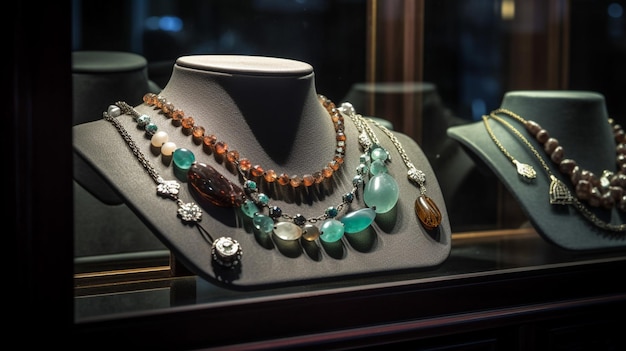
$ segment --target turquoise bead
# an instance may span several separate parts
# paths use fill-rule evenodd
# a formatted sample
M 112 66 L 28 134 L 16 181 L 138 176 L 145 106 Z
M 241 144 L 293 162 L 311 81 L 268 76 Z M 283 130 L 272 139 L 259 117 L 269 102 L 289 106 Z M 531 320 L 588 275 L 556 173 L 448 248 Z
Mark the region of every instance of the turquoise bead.
M 374 210 L 370 208 L 365 208 L 349 213 L 339 220 L 343 223 L 345 233 L 356 233 L 361 231 L 365 229 L 375 220 L 376 214 Z
M 144 114 L 144 115 L 139 116 L 136 120 L 137 124 L 142 127 L 146 126 L 151 120 L 149 116 Z
M 146 133 L 150 135 L 154 135 L 157 131 L 158 130 L 158 126 L 156 124 L 152 123 L 148 123 L 145 127 L 144 130 L 145 128 Z
M 377 161 L 372 162 L 370 166 L 370 172 L 372 175 L 376 175 L 382 173 L 387 173 L 388 169 L 384 162 L 380 160 L 375 160 Z
M 344 225 L 340 221 L 333 219 L 326 219 L 320 227 L 320 239 L 325 242 L 335 242 L 341 239 L 344 234 Z
M 250 200 L 246 200 L 241 206 L 241 209 L 244 214 L 250 218 L 254 218 L 254 215 L 259 212 L 259 208 L 257 206 L 254 202 Z
M 368 182 L 364 190 L 363 198 L 366 205 L 371 208 L 374 208 L 376 213 L 385 213 L 392 209 L 398 201 L 399 195 L 399 188 L 397 183 L 393 177 L 387 173 L 379 173 L 371 178 Z
M 174 151 L 172 158 L 175 166 L 184 171 L 188 170 L 195 161 L 195 157 L 193 153 L 189 150 L 184 148 L 179 148 Z
M 371 152 L 371 159 L 374 160 L 386 161 L 388 157 L 388 153 L 384 148 L 380 147 L 375 147 Z
M 257 213 L 255 213 L 253 219 L 253 223 L 255 227 L 263 233 L 268 234 L 274 229 L 274 222 L 270 217 Z

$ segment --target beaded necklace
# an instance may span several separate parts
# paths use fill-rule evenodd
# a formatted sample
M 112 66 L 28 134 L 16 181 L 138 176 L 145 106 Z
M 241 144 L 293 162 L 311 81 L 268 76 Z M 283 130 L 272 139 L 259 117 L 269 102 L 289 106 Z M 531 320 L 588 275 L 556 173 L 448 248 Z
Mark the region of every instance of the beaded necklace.
M 422 224 L 427 230 L 432 230 L 438 227 L 442 220 L 442 214 L 434 201 L 426 195 L 426 177 L 423 171 L 416 168 L 409 158 L 401 143 L 393 133 L 387 128 L 373 119 L 369 118 L 367 120 L 381 130 L 390 140 L 400 155 L 407 169 L 407 177 L 411 182 L 419 187 L 420 193 L 414 204 L 415 213 Z M 381 148 L 379 141 L 372 129 L 367 124 L 364 117 L 356 112 L 354 108 L 349 102 L 342 103 L 341 110 L 349 116 L 355 123 L 360 133 L 359 141 L 363 149 L 368 150 L 373 150 L 370 153 L 376 154 L 375 149 Z M 367 187 L 364 191 L 364 196 L 367 200 L 368 191 Z M 372 182 L 368 182 L 369 187 L 376 183 Z M 385 157 L 385 160 L 390 160 L 390 157 Z M 388 202 L 394 201 L 388 198 Z M 386 155 L 390 154 L 385 150 Z
M 183 148 L 177 148 L 175 144 L 169 141 L 167 133 L 158 131 L 158 126 L 151 120 L 149 116 L 138 112 L 131 106 L 124 102 L 117 102 L 116 106 L 120 108 L 123 113 L 131 116 L 151 139 L 152 146 L 161 148 L 162 155 L 172 155 L 176 167 L 187 172 L 187 176 L 192 190 L 202 198 L 217 206 L 230 206 L 239 207 L 245 216 L 251 219 L 256 229 L 265 234 L 273 233 L 282 240 L 296 240 L 302 238 L 308 241 L 313 241 L 318 238 L 325 242 L 335 242 L 342 238 L 345 233 L 351 234 L 363 231 L 372 223 L 375 217 L 375 207 L 367 207 L 347 213 L 338 220 L 337 216 L 352 203 L 356 196 L 359 186 L 363 185 L 365 172 L 364 167 L 357 167 L 357 173 L 353 178 L 351 191 L 343 195 L 340 203 L 336 206 L 328 207 L 322 215 L 307 218 L 301 214 L 291 215 L 286 214 L 277 206 L 272 205 L 268 196 L 258 190 L 257 182 L 248 178 L 248 173 L 240 167 L 238 158 L 233 160 L 243 183 L 243 189 L 232 183 L 208 164 L 197 162 L 191 151 Z M 329 108 L 336 111 L 333 102 L 328 102 Z M 179 153 L 186 155 L 177 161 Z M 329 101 L 324 96 L 319 97 L 324 100 Z M 321 221 L 319 228 L 315 225 Z M 337 112 L 343 121 L 343 116 Z
M 577 198 L 573 196 L 565 184 L 561 181 L 553 174 L 541 155 L 527 139 L 511 124 L 494 113 L 482 117 L 485 128 L 492 140 L 503 154 L 516 166 L 518 174 L 523 177 L 527 181 L 534 179 L 536 174 L 532 166 L 520 162 L 511 155 L 495 135 L 488 122 L 491 119 L 495 120 L 511 131 L 531 152 L 540 163 L 550 181 L 549 192 L 549 198 L 550 204 L 557 205 L 572 205 L 577 210 L 589 221 L 594 225 L 602 229 L 614 232 L 626 232 L 626 224 L 614 224 L 605 222 L 599 218 L 582 204 Z
M 171 200 L 175 201 L 178 206 L 177 214 L 183 223 L 189 223 L 195 225 L 201 233 L 211 244 L 211 253 L 213 261 L 224 267 L 233 268 L 241 263 L 242 253 L 241 245 L 234 239 L 229 237 L 219 237 L 216 241 L 199 223 L 202 218 L 202 210 L 193 202 L 186 203 L 179 198 L 179 194 L 180 184 L 173 180 L 166 180 L 162 178 L 151 163 L 139 149 L 134 141 L 127 131 L 120 123 L 117 118 L 121 113 L 121 107 L 112 104 L 103 114 L 103 118 L 114 126 L 128 146 L 133 154 L 149 175 L 157 185 L 156 189 L 157 195 Z
M 207 152 L 213 152 L 217 155 L 226 158 L 231 164 L 235 164 L 239 172 L 245 173 L 246 177 L 265 182 L 267 184 L 278 184 L 282 186 L 290 186 L 295 189 L 302 187 L 309 187 L 315 184 L 319 184 L 332 177 L 334 173 L 340 169 L 345 155 L 346 137 L 344 130 L 344 122 L 343 117 L 336 108 L 334 103 L 323 95 L 318 95 L 319 101 L 328 113 L 333 124 L 336 134 L 336 145 L 333 158 L 321 170 L 301 175 L 290 175 L 284 172 L 280 173 L 272 169 L 265 169 L 261 165 L 255 164 L 243 156 L 236 150 L 230 150 L 227 142 L 218 139 L 216 135 L 207 133 L 207 129 L 196 124 L 194 118 L 185 114 L 183 110 L 175 107 L 173 103 L 169 101 L 164 97 L 153 93 L 146 93 L 143 98 L 144 103 L 157 108 L 165 116 L 171 119 L 172 123 L 183 127 L 183 131 L 191 135 L 194 139 L 202 142 Z
M 561 173 L 569 177 L 571 182 L 575 189 L 575 194 L 578 199 L 587 202 L 590 206 L 610 209 L 616 206 L 621 211 L 626 211 L 626 156 L 626 136 L 622 127 L 609 118 L 608 122 L 613 130 L 616 146 L 616 164 L 619 169 L 615 172 L 604 170 L 600 177 L 588 170 L 581 167 L 575 160 L 566 158 L 564 149 L 556 138 L 550 136 L 549 132 L 534 121 L 525 119 L 510 110 L 501 108 L 491 112 L 489 116 L 495 116 L 503 114 L 512 118 L 522 124 L 531 135 L 540 143 L 552 162 L 557 165 Z

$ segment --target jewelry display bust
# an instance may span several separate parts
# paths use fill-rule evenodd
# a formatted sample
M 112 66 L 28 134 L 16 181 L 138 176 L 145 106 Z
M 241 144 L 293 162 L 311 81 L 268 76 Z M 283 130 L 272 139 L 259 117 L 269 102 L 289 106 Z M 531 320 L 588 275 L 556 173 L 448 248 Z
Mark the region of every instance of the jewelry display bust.
M 568 186 L 572 194 L 576 193 L 568 176 L 564 175 L 544 150 L 544 146 L 517 121 L 504 114 L 497 114 L 498 111 L 509 111 L 537 123 L 561 144 L 566 153 L 565 158 L 576 160 L 577 164 L 596 175 L 600 175 L 606 170 L 615 172 L 617 168 L 616 159 L 616 143 L 603 96 L 595 92 L 579 91 L 514 91 L 506 94 L 499 109 L 494 112 L 495 118 L 486 117 L 488 123 L 478 122 L 467 125 L 453 127 L 448 130 L 448 135 L 461 143 L 469 153 L 474 155 L 494 172 L 519 203 L 538 232 L 548 241 L 560 247 L 571 250 L 599 250 L 623 248 L 626 244 L 626 233 L 622 230 L 609 230 L 602 227 L 621 228 L 625 222 L 624 213 L 616 208 L 609 209 L 591 206 L 580 201 L 584 207 L 582 211 L 574 206 L 550 203 L 551 181 L 550 174 Z M 537 172 L 534 179 L 525 179 L 515 170 L 517 162 L 528 165 Z M 514 165 L 506 155 L 505 151 L 516 160 Z M 520 132 L 521 136 L 514 135 L 513 127 Z M 598 218 L 598 222 L 589 221 L 589 217 Z M 488 132 L 488 126 L 494 131 L 491 137 Z M 512 128 L 499 121 L 509 122 Z M 531 145 L 523 143 L 525 138 Z M 591 214 L 587 218 L 582 214 Z M 502 146 L 497 146 L 496 139 Z
M 426 175 L 428 194 L 439 207 L 443 220 L 437 228 L 429 231 L 423 228 L 414 213 L 414 202 L 419 190 L 406 179 L 406 168 L 391 141 L 381 133 L 378 137 L 393 159 L 388 165 L 389 173 L 396 177 L 401 194 L 412 194 L 400 198 L 393 210 L 376 216 L 375 222 L 363 232 L 348 236 L 334 243 L 287 241 L 271 236 L 258 235 L 250 223 L 232 208 L 205 206 L 201 226 L 214 237 L 233 237 L 243 248 L 241 263 L 234 268 L 215 267 L 211 261 L 211 246 L 194 226 L 186 225 L 172 215 L 172 203 L 158 197 L 154 191 L 154 184 L 115 129 L 105 119 L 74 126 L 74 151 L 108 181 L 172 252 L 175 257 L 194 273 L 210 280 L 229 284 L 233 287 L 247 287 L 321 280 L 383 273 L 391 271 L 428 269 L 441 263 L 449 256 L 451 234 L 444 201 L 435 176 L 425 156 L 415 141 L 400 133 L 395 133 L 410 158 Z M 315 87 L 313 68 L 308 64 L 294 60 L 253 56 L 195 55 L 180 57 L 176 62 L 169 82 L 159 94 L 182 109 L 209 133 L 215 134 L 254 163 L 269 169 L 299 175 L 320 169 L 333 159 L 337 143 L 337 134 L 326 109 L 320 104 Z M 347 139 L 343 164 L 322 187 L 296 190 L 294 195 L 273 197 L 285 213 L 315 216 L 341 201 L 342 194 L 351 192 L 353 178 L 361 156 L 356 127 L 346 118 L 344 127 Z M 202 143 L 194 143 L 193 138 L 155 108 L 140 101 L 128 101 L 138 113 L 148 115 L 176 146 L 193 150 L 197 161 L 210 164 L 234 184 L 240 183 L 236 172 L 229 172 L 215 153 L 204 152 Z M 163 178 L 177 178 L 175 167 L 152 146 L 150 141 L 131 116 L 123 114 L 117 118 L 149 161 Z M 180 198 L 193 199 L 192 193 L 184 179 L 180 191 Z M 351 205 L 354 210 L 364 207 L 362 196 L 358 195 Z

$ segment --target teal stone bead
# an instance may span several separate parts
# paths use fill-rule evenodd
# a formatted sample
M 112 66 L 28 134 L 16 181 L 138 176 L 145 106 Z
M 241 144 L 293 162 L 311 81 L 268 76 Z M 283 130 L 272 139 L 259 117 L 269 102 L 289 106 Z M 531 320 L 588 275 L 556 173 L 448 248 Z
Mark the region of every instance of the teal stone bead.
M 257 183 L 251 180 L 248 180 L 244 183 L 244 187 L 248 189 L 255 190 L 257 189 Z
M 371 178 L 367 183 L 364 190 L 363 197 L 365 203 L 369 208 L 374 208 L 376 213 L 385 213 L 392 209 L 398 201 L 399 195 L 399 186 L 393 177 L 387 173 L 379 173 Z
M 375 160 L 386 161 L 388 157 L 388 153 L 384 148 L 380 147 L 377 147 L 373 149 L 370 154 L 371 155 L 371 159 L 375 161 Z
M 144 114 L 144 115 L 139 116 L 136 120 L 137 124 L 142 127 L 146 126 L 151 120 L 149 116 Z
M 338 210 L 336 207 L 332 206 L 326 209 L 325 213 L 329 218 L 333 218 L 337 216 L 338 214 Z
M 376 175 L 382 173 L 387 173 L 388 171 L 387 167 L 384 162 L 380 160 L 375 160 L 377 161 L 372 162 L 370 166 L 370 171 L 371 175 Z
M 241 206 L 241 209 L 244 214 L 250 218 L 254 218 L 255 214 L 260 212 L 258 207 L 257 206 L 254 202 L 250 200 L 246 200 Z
M 320 239 L 325 242 L 332 243 L 330 242 L 335 242 L 339 240 L 343 237 L 344 233 L 344 225 L 339 221 L 335 219 L 326 219 L 320 227 Z
M 195 161 L 195 157 L 193 153 L 189 150 L 184 148 L 177 148 L 173 153 L 172 159 L 175 166 L 182 170 L 188 170 Z
M 152 123 L 148 123 L 144 128 L 147 134 L 149 135 L 153 135 L 157 132 L 158 128 L 158 127 L 156 124 Z
M 344 229 L 345 233 L 356 233 L 361 231 L 367 228 L 374 220 L 376 216 L 376 212 L 370 208 L 365 208 L 355 211 L 351 212 L 345 215 L 340 221 L 344 225 Z
M 274 228 L 274 222 L 270 217 L 257 213 L 255 213 L 253 219 L 253 225 L 261 232 L 266 234 L 271 233 Z
M 259 195 L 258 193 L 258 202 L 263 205 L 267 205 L 268 204 L 270 200 L 269 196 L 264 193 L 260 193 Z

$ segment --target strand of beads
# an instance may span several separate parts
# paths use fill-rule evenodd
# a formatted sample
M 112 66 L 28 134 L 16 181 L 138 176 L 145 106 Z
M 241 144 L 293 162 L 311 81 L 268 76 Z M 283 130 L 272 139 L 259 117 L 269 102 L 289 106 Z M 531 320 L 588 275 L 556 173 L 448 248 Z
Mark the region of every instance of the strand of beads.
M 502 114 L 508 116 L 521 123 L 532 136 L 540 143 L 552 162 L 558 166 L 560 172 L 568 176 L 575 189 L 576 196 L 579 200 L 587 202 L 590 206 L 610 209 L 616 206 L 621 211 L 626 211 L 626 135 L 621 126 L 609 118 L 608 122 L 612 128 L 616 145 L 616 159 L 617 171 L 604 170 L 600 177 L 588 170 L 581 167 L 575 160 L 565 157 L 565 151 L 556 138 L 550 136 L 549 132 L 534 121 L 525 119 L 519 115 L 507 109 L 500 108 L 491 112 L 491 116 Z
M 155 107 L 164 115 L 172 120 L 172 123 L 183 127 L 183 131 L 190 134 L 196 140 L 201 141 L 208 151 L 224 158 L 237 167 L 237 171 L 246 174 L 247 178 L 265 182 L 269 185 L 276 184 L 283 186 L 290 186 L 295 189 L 302 187 L 307 188 L 331 178 L 340 168 L 343 163 L 345 154 L 346 138 L 344 130 L 344 120 L 333 102 L 323 95 L 318 95 L 318 99 L 329 115 L 334 127 L 336 135 L 336 143 L 333 158 L 320 170 L 300 175 L 291 174 L 284 172 L 279 172 L 273 169 L 266 169 L 258 164 L 254 164 L 248 159 L 242 156 L 239 151 L 229 149 L 228 143 L 220 139 L 214 134 L 207 133 L 207 128 L 197 125 L 194 118 L 185 114 L 183 110 L 175 107 L 173 103 L 169 101 L 164 97 L 153 93 L 144 94 L 143 100 L 145 104 Z

